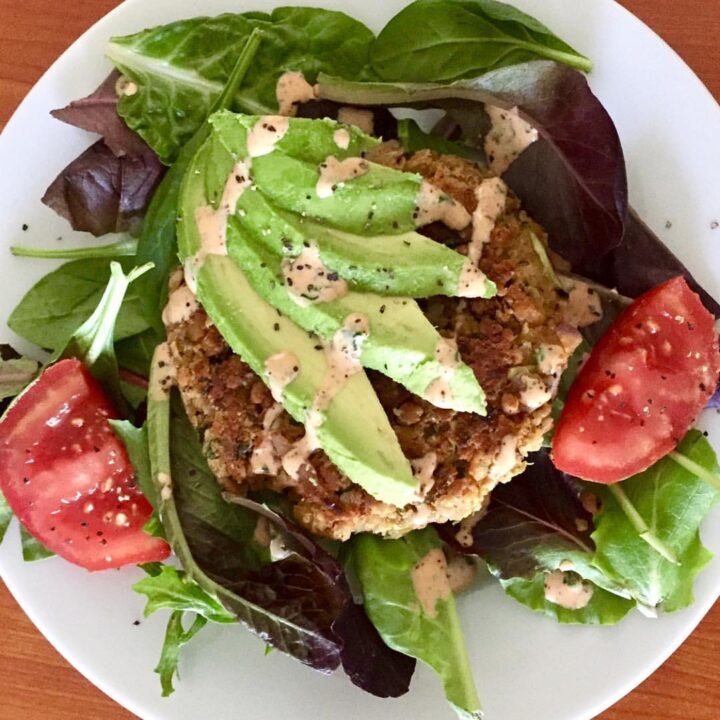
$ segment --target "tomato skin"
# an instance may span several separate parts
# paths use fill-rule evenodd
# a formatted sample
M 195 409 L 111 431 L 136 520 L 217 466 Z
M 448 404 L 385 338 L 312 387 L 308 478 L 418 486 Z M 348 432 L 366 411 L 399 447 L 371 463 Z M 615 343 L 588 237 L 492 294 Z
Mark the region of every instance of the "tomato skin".
M 553 439 L 552 460 L 560 470 L 584 479 L 608 484 L 620 481 L 646 469 L 675 448 L 710 399 L 717 385 L 720 362 L 714 319 L 682 277 L 676 277 L 652 289 L 633 302 L 617 319 L 595 347 L 571 387 Z
M 93 571 L 120 567 L 124 565 L 164 560 L 170 553 L 166 542 L 143 533 L 143 528 L 153 509 L 134 482 L 134 471 L 124 446 L 113 432 L 107 420 L 118 416 L 98 383 L 79 360 L 67 359 L 52 365 L 11 406 L 0 423 L 0 488 L 14 513 L 31 534 L 62 558 Z

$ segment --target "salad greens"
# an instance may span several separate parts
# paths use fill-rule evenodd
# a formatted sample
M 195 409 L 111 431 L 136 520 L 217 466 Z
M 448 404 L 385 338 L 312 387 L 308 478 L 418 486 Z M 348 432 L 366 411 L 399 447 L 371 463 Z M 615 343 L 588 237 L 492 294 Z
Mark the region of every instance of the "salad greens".
M 503 67 L 545 58 L 588 72 L 592 69 L 592 63 L 556 36 L 538 20 L 506 4 L 489 0 L 417 0 L 398 13 L 383 29 L 372 48 L 371 63 L 380 78 L 390 81 L 409 82 L 447 82 L 475 76 Z
M 65 346 L 73 332 L 90 317 L 100 301 L 111 275 L 110 264 L 106 258 L 94 258 L 68 262 L 42 278 L 29 290 L 10 315 L 8 322 L 10 329 L 31 343 L 50 350 L 58 350 Z M 146 331 L 148 325 L 141 313 L 141 297 L 137 287 L 135 283 L 129 288 L 119 312 L 114 335 L 116 341 Z M 130 272 L 136 265 L 134 258 L 118 257 L 117 261 L 124 272 Z
M 669 458 L 664 458 L 644 472 L 623 482 L 622 487 L 638 511 L 649 525 L 653 533 L 671 548 L 678 558 L 678 564 L 668 561 L 640 538 L 610 489 L 600 488 L 598 493 L 603 502 L 603 511 L 597 519 L 593 539 L 597 546 L 594 562 L 606 575 L 622 578 L 637 600 L 650 607 L 660 607 L 669 613 L 692 604 L 694 578 L 710 559 L 712 554 L 701 544 L 698 530 L 702 520 L 717 499 L 717 492 L 702 480 Z M 678 447 L 679 452 L 710 471 L 717 471 L 717 459 L 705 436 L 693 429 Z
M 398 139 L 407 154 L 423 149 L 493 164 L 485 145 L 493 124 L 487 106 L 516 112 L 540 134 L 502 174 L 526 211 L 549 231 L 551 248 L 572 266 L 557 272 L 540 240 L 536 249 L 561 297 L 577 272 L 633 297 L 668 278 L 683 275 L 717 317 L 720 306 L 628 206 L 624 157 L 615 127 L 581 71 L 590 72 L 591 62 L 534 18 L 496 0 L 415 0 L 377 35 L 345 13 L 298 7 L 189 19 L 110 39 L 105 52 L 117 69 L 90 95 L 52 113 L 58 119 L 102 136 L 61 172 L 42 198 L 75 228 L 99 235 L 128 232 L 110 244 L 73 249 L 12 247 L 17 256 L 69 260 L 31 288 L 9 317 L 10 329 L 59 358 L 78 356 L 98 379 L 122 416 L 147 422 L 109 421 L 136 470 L 134 481 L 155 510 L 143 531 L 168 540 L 183 568 L 151 562 L 133 589 L 147 598 L 145 614 L 170 611 L 158 672 L 164 696 L 172 693 L 182 649 L 207 623 L 246 626 L 267 644 L 326 674 L 342 666 L 353 684 L 382 698 L 407 693 L 417 658 L 436 671 L 451 705 L 462 718 L 480 718 L 481 709 L 446 568 L 446 552 L 480 556 L 511 598 L 562 623 L 609 625 L 636 608 L 649 615 L 679 610 L 692 603 L 694 579 L 712 556 L 699 539 L 699 525 L 717 499 L 718 459 L 702 433 L 692 429 L 675 451 L 645 471 L 613 486 L 584 483 L 555 469 L 546 450 L 531 457 L 525 474 L 494 489 L 486 513 L 471 524 L 426 527 L 394 540 L 363 533 L 342 544 L 319 543 L 287 519 L 286 498 L 269 493 L 243 498 L 224 494 L 177 391 L 165 385 L 162 314 L 171 272 L 184 261 L 185 276 L 223 337 L 267 384 L 265 356 L 291 347 L 303 371 L 286 386 L 283 403 L 297 423 L 305 421 L 327 370 L 323 344 L 337 337 L 349 315 L 363 313 L 373 332 L 351 336 L 362 365 L 392 378 L 422 398 L 437 377 L 447 379 L 456 398 L 453 410 L 485 414 L 485 396 L 472 369 L 459 359 L 443 366 L 437 355 L 444 341 L 414 298 L 459 295 L 466 256 L 417 232 L 422 178 L 371 162 L 381 140 Z M 331 402 L 318 435 L 332 463 L 366 490 L 393 479 L 396 506 L 416 498 L 419 482 L 362 367 Z M 349 293 L 329 302 L 301 305 L 288 294 L 286 270 L 312 247 L 323 269 L 349 283 Z M 217 213 L 231 169 L 245 161 L 252 192 L 243 192 L 227 217 L 226 256 L 204 253 L 195 218 L 199 207 Z M 317 119 L 291 118 L 268 152 L 252 152 L 249 137 L 280 104 L 276 83 L 285 72 L 302 73 L 317 97 L 294 98 L 284 111 Z M 37 375 L 39 364 L 0 347 L 0 401 L 10 402 Z M 557 419 L 586 352 L 608 325 L 590 327 L 559 382 L 552 415 Z M 582 584 L 588 602 L 574 609 L 551 601 L 547 583 L 554 574 L 566 585 Z M 334 182 L 327 197 L 317 190 L 330 160 L 361 160 L 359 176 Z M 431 133 L 411 119 L 395 120 L 388 108 L 441 109 L 445 116 Z M 347 107 L 373 112 L 376 137 L 331 120 Z M 22 556 L 30 562 L 52 555 L 21 526 Z M 608 323 L 630 300 L 600 287 Z M 0 543 L 13 516 L 0 494 Z M 493 296 L 498 289 L 489 279 L 472 304 Z
M 352 561 L 360 582 L 364 602 L 369 616 L 387 644 L 394 649 L 420 659 L 434 669 L 443 683 L 448 700 L 462 718 L 480 718 L 482 714 L 463 639 L 453 595 L 446 575 L 441 540 L 431 527 L 411 533 L 397 540 L 387 540 L 368 534 L 357 536 L 351 543 Z M 440 563 L 437 586 L 433 583 L 432 597 L 428 598 L 419 596 L 413 578 L 419 564 L 429 561 Z
M 124 75 L 136 84 L 137 92 L 120 98 L 119 112 L 128 125 L 143 137 L 164 162 L 174 162 L 180 150 L 200 127 L 227 81 L 239 52 L 254 29 L 262 31 L 263 53 L 259 53 L 231 109 L 257 114 L 277 112 L 276 83 L 281 74 L 288 70 L 303 72 L 308 81 L 313 82 L 319 71 L 330 71 L 343 77 L 357 78 L 366 64 L 373 35 L 364 25 L 342 13 L 314 8 L 287 7 L 274 9 L 269 15 L 245 14 L 229 14 L 181 21 L 143 31 L 134 35 L 112 38 L 106 49 L 107 56 Z

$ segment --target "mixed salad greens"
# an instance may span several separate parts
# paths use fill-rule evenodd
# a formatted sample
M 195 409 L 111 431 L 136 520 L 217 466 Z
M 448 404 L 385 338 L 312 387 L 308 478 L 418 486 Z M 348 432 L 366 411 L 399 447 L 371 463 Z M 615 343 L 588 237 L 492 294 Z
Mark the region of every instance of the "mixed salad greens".
M 691 427 L 703 407 L 718 407 L 718 304 L 629 207 L 623 152 L 613 122 L 586 82 L 592 63 L 532 17 L 495 0 L 415 0 L 377 35 L 344 13 L 297 7 L 185 20 L 109 40 L 105 53 L 116 69 L 94 93 L 52 113 L 58 119 L 102 136 L 53 180 L 42 200 L 78 230 L 97 236 L 123 232 L 122 239 L 66 250 L 13 247 L 15 255 L 69 260 L 31 288 L 9 317 L 10 330 L 48 352 L 42 365 L 3 346 L 0 361 L 0 398 L 6 407 L 0 426 L 0 542 L 15 515 L 20 522 L 26 561 L 57 555 L 93 571 L 138 563 L 147 574 L 133 589 L 147 597 L 146 613 L 171 611 L 158 668 L 164 696 L 172 692 L 181 649 L 208 623 L 244 625 L 273 647 L 326 674 L 342 667 L 355 685 L 382 698 L 407 693 L 417 658 L 437 671 L 449 702 L 462 718 L 482 715 L 446 570 L 448 558 L 470 567 L 482 561 L 511 598 L 562 623 L 613 624 L 635 608 L 651 617 L 691 605 L 694 579 L 711 557 L 698 532 L 720 489 L 717 459 L 705 435 Z M 177 390 L 163 323 L 175 270 L 184 265 L 187 306 L 173 311 L 185 318 L 200 302 L 229 345 L 273 390 L 267 361 L 291 350 L 297 365 L 275 397 L 348 477 L 378 499 L 401 508 L 419 492 L 419 479 L 403 454 L 363 368 L 382 373 L 434 405 L 485 415 L 485 395 L 469 365 L 439 356 L 442 338 L 415 300 L 434 296 L 489 298 L 499 289 L 459 252 L 426 236 L 422 226 L 463 211 L 449 195 L 436 195 L 432 211 L 418 221 L 421 177 L 366 161 L 379 139 L 398 139 L 406 154 L 425 149 L 473 160 L 502 178 L 528 213 L 548 231 L 550 247 L 532 240 L 556 291 L 567 296 L 575 276 L 584 277 L 602 297 L 604 318 L 589 328 L 554 390 L 555 433 L 514 481 L 496 486 L 486 508 L 468 523 L 429 525 L 392 539 L 363 532 L 340 544 L 316 537 L 294 523 L 281 493 L 227 494 L 218 482 Z M 535 141 L 506 159 L 489 151 L 490 107 L 516 115 L 532 128 Z M 329 371 L 321 351 L 341 336 L 357 362 L 324 405 L 317 402 Z M 310 283 L 299 296 L 286 280 L 301 256 L 309 267 L 321 255 L 326 297 Z M 392 114 L 396 108 L 443 111 L 434 129 Z M 347 108 L 374 123 L 374 134 L 336 119 Z M 431 579 L 430 601 L 415 582 L 419 568 Z M 361 317 L 373 328 L 353 332 L 346 320 Z M 202 236 L 202 217 L 215 233 L 211 250 Z M 279 92 L 291 80 L 298 94 Z

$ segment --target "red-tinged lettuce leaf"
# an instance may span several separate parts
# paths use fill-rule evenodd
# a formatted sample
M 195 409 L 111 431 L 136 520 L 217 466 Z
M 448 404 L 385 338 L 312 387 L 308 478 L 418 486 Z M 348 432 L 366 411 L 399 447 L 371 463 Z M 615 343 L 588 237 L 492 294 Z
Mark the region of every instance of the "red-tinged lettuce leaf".
M 378 697 L 399 697 L 407 693 L 416 664 L 416 659 L 391 649 L 385 644 L 377 630 L 369 619 L 363 606 L 350 601 L 333 625 L 333 630 L 344 642 L 341 656 L 343 668 L 353 684 Z
M 474 79 L 457 81 L 446 85 L 351 82 L 320 75 L 318 97 L 353 104 L 445 108 L 464 128 L 464 143 L 478 143 L 484 104 L 507 108 L 518 107 L 522 117 L 538 129 L 540 138 L 511 165 L 505 178 L 531 215 L 548 230 L 553 249 L 571 262 L 576 272 L 582 272 L 621 243 L 627 211 L 627 184 L 623 152 L 617 132 L 609 115 L 590 88 L 584 75 L 576 70 L 548 61 L 535 61 L 493 71 Z
M 532 579 L 539 571 L 555 569 L 562 560 L 576 560 L 579 555 L 586 556 L 588 562 L 595 550 L 591 536 L 593 529 L 593 516 L 581 505 L 579 490 L 572 480 L 554 467 L 547 452 L 542 451 L 532 456 L 531 463 L 525 473 L 511 482 L 499 486 L 493 491 L 487 513 L 472 529 L 472 544 L 460 543 L 457 535 L 460 527 L 447 524 L 438 528 L 444 540 L 461 553 L 481 556 L 501 579 L 520 578 Z
M 41 201 L 66 219 L 75 230 L 86 231 L 98 236 L 114 232 L 133 231 L 137 229 L 152 194 L 164 172 L 164 167 L 149 148 L 138 154 L 116 156 L 102 140 L 91 146 L 65 168 L 50 186 Z
M 637 297 L 653 287 L 673 277 L 680 275 L 684 276 L 690 286 L 700 297 L 704 305 L 716 318 L 720 318 L 720 304 L 706 291 L 702 288 L 682 262 L 674 255 L 642 220 L 634 210 L 630 209 L 626 223 L 625 233 L 622 243 L 609 254 L 602 262 L 588 268 L 586 274 L 607 286 L 615 288 L 622 294 L 631 297 Z
M 263 604 L 267 590 L 273 591 L 279 581 L 286 581 L 285 572 L 295 573 L 293 579 L 299 605 L 304 601 L 303 582 L 307 584 L 311 593 L 322 586 L 328 594 L 328 603 L 338 600 L 342 601 L 342 608 L 332 623 L 331 630 L 341 643 L 340 658 L 344 671 L 355 685 L 378 697 L 399 697 L 407 692 L 416 664 L 414 659 L 393 650 L 386 645 L 369 619 L 362 605 L 353 601 L 341 564 L 293 523 L 267 507 L 246 498 L 234 497 L 232 501 L 263 517 L 271 524 L 273 531 L 281 536 L 286 550 L 294 553 L 290 557 L 263 567 L 258 576 L 249 578 L 251 584 L 242 587 L 244 592 L 254 596 L 257 603 Z M 301 558 L 321 575 L 311 580 L 312 571 L 300 563 Z M 287 594 L 282 585 L 278 592 Z M 332 588 L 341 595 L 333 596 Z
M 69 103 L 66 107 L 51 111 L 52 116 L 68 124 L 102 136 L 106 144 L 116 156 L 145 154 L 150 149 L 139 135 L 130 129 L 117 112 L 118 97 L 116 91 L 116 85 L 122 75 L 115 69 L 93 93 L 86 97 Z

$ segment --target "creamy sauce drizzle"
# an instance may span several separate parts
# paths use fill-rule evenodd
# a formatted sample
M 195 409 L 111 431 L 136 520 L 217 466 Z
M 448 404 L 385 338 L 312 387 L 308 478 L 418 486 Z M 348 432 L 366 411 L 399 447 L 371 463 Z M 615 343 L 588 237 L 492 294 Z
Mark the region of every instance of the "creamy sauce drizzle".
M 512 435 L 507 435 L 502 439 L 500 449 L 489 471 L 489 477 L 494 480 L 499 480 L 511 472 L 517 463 L 517 438 Z
M 168 301 L 162 313 L 162 321 L 167 326 L 187 321 L 199 307 L 197 301 L 193 292 L 187 285 L 183 284 L 178 287 L 169 294 Z
M 163 501 L 169 500 L 172 496 L 172 479 L 168 474 L 160 472 L 162 473 L 158 473 L 157 480 L 160 487 L 160 496 Z
M 125 96 L 132 96 L 136 94 L 138 90 L 138 87 L 136 83 L 131 81 L 125 76 L 120 76 L 116 82 L 115 87 L 115 92 L 118 97 Z
M 492 231 L 500 217 L 504 214 L 506 206 L 508 187 L 500 178 L 490 178 L 482 181 L 480 185 L 475 189 L 477 204 L 472 216 L 472 238 L 468 248 L 468 257 L 473 263 L 477 264 L 481 258 L 483 247 L 490 240 Z
M 282 402 L 284 388 L 296 378 L 299 372 L 299 363 L 297 357 L 291 352 L 284 351 L 275 354 L 266 359 L 265 364 L 266 380 L 274 400 L 278 403 Z
M 266 155 L 270 153 L 274 150 L 276 145 L 285 135 L 289 128 L 289 121 L 287 117 L 279 115 L 277 116 L 264 116 L 259 119 L 248 134 L 246 143 L 247 145 L 247 151 L 250 158 L 258 157 Z
M 593 324 L 601 319 L 603 315 L 602 304 L 599 294 L 588 285 L 580 281 L 575 281 L 569 293 L 564 314 L 564 319 L 571 325 L 577 327 L 585 327 Z
M 299 305 L 305 307 L 318 302 L 327 302 L 340 298 L 347 294 L 348 288 L 347 282 L 339 276 L 337 272 L 332 272 L 323 264 L 317 245 L 310 242 L 297 257 L 283 261 L 282 271 L 286 287 L 292 299 Z
M 537 352 L 538 368 L 540 372 L 546 375 L 556 375 L 560 373 L 564 367 L 567 359 L 567 354 L 564 348 L 558 345 L 552 344 L 541 344 Z
M 427 553 L 414 567 L 411 574 L 414 590 L 425 615 L 432 619 L 437 618 L 437 603 L 448 598 L 451 593 L 451 588 L 447 573 L 447 562 L 444 554 L 440 548 L 434 548 Z
M 344 128 L 341 128 L 336 130 L 333 134 L 333 139 L 336 145 L 341 149 L 345 150 L 349 147 L 350 141 L 350 134 L 348 130 Z
M 370 135 L 374 135 L 374 115 L 371 110 L 361 109 L 349 106 L 343 106 L 338 111 L 337 120 L 341 123 L 354 126 L 366 134 Z
M 471 547 L 473 544 L 473 532 L 474 528 L 486 514 L 488 508 L 484 507 L 484 508 L 462 520 L 458 531 L 456 532 L 455 537 L 456 541 L 463 547 Z
M 488 278 L 471 259 L 467 259 L 464 264 L 459 276 L 458 283 L 458 297 L 465 297 L 469 298 L 482 297 L 487 291 Z
M 302 72 L 291 71 L 283 74 L 279 77 L 276 86 L 276 97 L 279 108 L 279 115 L 288 116 L 295 116 L 297 113 L 297 105 L 307 102 L 315 98 L 315 90 L 313 86 L 308 83 Z
M 346 316 L 342 327 L 335 334 L 330 344 L 324 347 L 327 365 L 323 381 L 315 395 L 311 408 L 307 412 L 305 423 L 305 435 L 282 457 L 282 467 L 290 477 L 297 479 L 300 471 L 311 453 L 320 447 L 317 432 L 324 420 L 324 413 L 337 393 L 341 390 L 350 377 L 362 371 L 360 360 L 363 345 L 369 334 L 370 328 L 368 318 L 359 312 Z
M 197 289 L 197 275 L 205 260 L 208 255 L 227 255 L 227 220 L 234 212 L 238 201 L 244 192 L 251 184 L 249 170 L 245 162 L 237 160 L 225 184 L 220 202 L 217 209 L 209 205 L 197 207 L 195 213 L 195 219 L 200 239 L 200 248 L 197 253 L 185 261 L 185 279 L 187 285 L 194 294 Z
M 466 591 L 472 584 L 475 578 L 477 571 L 477 564 L 470 558 L 460 555 L 456 555 L 447 562 L 446 572 L 451 591 L 456 594 Z
M 578 610 L 587 606 L 593 595 L 593 588 L 591 584 L 584 581 L 578 576 L 568 574 L 560 569 L 545 575 L 544 588 L 544 594 L 547 601 L 570 610 Z
M 418 481 L 417 497 L 419 501 L 423 501 L 434 484 L 434 475 L 437 464 L 437 456 L 435 452 L 430 451 L 420 458 L 410 460 L 414 476 Z
M 507 110 L 486 104 L 485 108 L 490 118 L 492 126 L 485 139 L 484 148 L 491 169 L 498 175 L 502 175 L 523 151 L 538 139 L 538 131 L 520 117 L 518 107 Z
M 470 224 L 471 216 L 467 211 L 464 206 L 435 186 L 424 180 L 421 184 L 416 201 L 416 210 L 414 217 L 416 226 L 423 226 L 438 221 L 442 222 L 448 227 L 455 230 L 462 230 Z
M 333 156 L 329 156 L 319 167 L 319 177 L 316 186 L 316 193 L 319 198 L 324 199 L 331 197 L 338 187 L 342 187 L 345 183 L 363 175 L 369 171 L 369 163 L 362 158 L 352 157 L 340 160 Z
M 271 435 L 265 435 L 257 446 L 255 446 L 250 458 L 250 468 L 253 474 L 261 474 L 276 475 L 280 468 L 280 460 L 275 450 Z
M 520 403 L 527 409 L 531 411 L 535 410 L 552 399 L 552 394 L 542 379 L 535 375 L 528 374 L 521 377 L 521 389 L 519 395 Z
M 435 358 L 439 366 L 439 376 L 429 383 L 424 394 L 424 398 L 433 405 L 440 408 L 451 408 L 453 404 L 453 395 L 450 380 L 454 370 L 460 362 L 459 354 L 455 340 L 442 338 L 437 344 L 434 352 Z
M 149 391 L 153 400 L 161 402 L 166 400 L 171 388 L 174 386 L 177 374 L 175 365 L 167 342 L 163 342 L 156 347 L 154 363 L 158 366 L 154 375 L 154 381 L 150 386 Z

